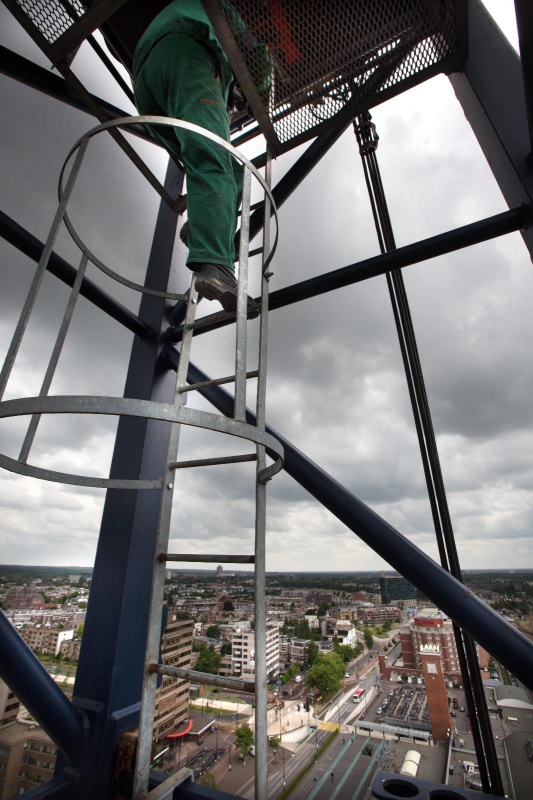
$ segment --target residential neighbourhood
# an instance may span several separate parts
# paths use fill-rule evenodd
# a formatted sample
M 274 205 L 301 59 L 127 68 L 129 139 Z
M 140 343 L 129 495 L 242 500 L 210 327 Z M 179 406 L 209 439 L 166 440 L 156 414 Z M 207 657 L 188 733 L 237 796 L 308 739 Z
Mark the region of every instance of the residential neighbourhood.
M 394 734 L 398 741 L 406 736 L 432 746 L 452 738 L 451 753 L 461 751 L 470 732 L 451 620 L 420 596 L 404 579 L 392 574 L 365 573 L 360 576 L 269 575 L 267 579 L 267 638 L 268 716 L 272 769 L 277 750 L 303 764 L 324 745 L 331 755 L 340 744 L 329 738 L 342 733 L 356 737 Z M 191 763 L 199 781 L 206 773 L 219 787 L 238 792 L 233 764 L 242 761 L 242 779 L 248 774 L 250 746 L 239 750 L 238 738 L 243 727 L 249 730 L 253 744 L 254 710 L 252 697 L 194 680 L 194 672 L 237 678 L 253 684 L 255 673 L 253 582 L 249 573 L 228 573 L 220 565 L 215 572 L 168 572 L 166 582 L 167 617 L 161 645 L 161 663 L 194 671 L 190 678 L 164 676 L 157 692 L 153 733 L 154 756 L 168 772 Z M 19 574 L 10 567 L 0 578 L 0 601 L 4 614 L 68 696 L 72 695 L 77 660 L 83 638 L 85 611 L 90 593 L 91 574 L 59 570 L 48 576 Z M 52 777 L 57 749 L 5 684 L 0 683 L 0 800 L 6 800 Z M 522 732 L 533 740 L 527 709 L 533 709 L 531 698 L 479 647 L 479 665 L 494 711 L 504 727 L 507 713 L 512 757 L 521 760 L 516 735 Z M 480 594 L 517 625 L 530 624 L 533 581 L 515 577 L 507 579 L 480 575 L 472 579 Z M 124 741 L 124 754 L 135 752 L 135 731 Z M 476 771 L 468 773 L 468 786 L 475 785 Z M 290 769 L 283 759 L 282 772 Z

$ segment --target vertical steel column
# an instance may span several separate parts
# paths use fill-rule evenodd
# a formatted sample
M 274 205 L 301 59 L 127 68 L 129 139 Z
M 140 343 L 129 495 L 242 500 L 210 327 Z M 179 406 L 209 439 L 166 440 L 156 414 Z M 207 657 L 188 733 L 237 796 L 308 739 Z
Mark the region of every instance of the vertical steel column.
M 449 76 L 457 97 L 485 155 L 508 205 L 512 208 L 524 204 L 531 206 L 533 202 L 533 169 L 528 158 L 531 150 L 526 106 L 524 100 L 524 80 L 519 58 L 480 0 L 469 0 L 469 57 L 462 71 Z M 529 226 L 522 233 L 526 245 L 533 256 L 533 227 Z
M 533 8 L 530 0 L 515 0 L 515 5 L 523 79 L 526 109 L 529 129 L 530 145 L 530 150 L 533 150 Z
M 75 687 L 73 703 L 86 711 L 90 724 L 90 738 L 82 766 L 82 797 L 87 800 L 103 800 L 110 796 L 117 740 L 124 730 L 137 726 L 144 662 L 150 593 L 161 499 L 158 491 L 109 490 L 106 497 Z M 159 362 L 162 330 L 167 326 L 168 303 L 160 298 L 144 294 L 140 307 L 140 316 L 151 325 L 152 333 L 143 340 L 134 339 L 124 396 L 173 403 L 175 380 Z M 110 475 L 137 478 L 149 469 L 151 474 L 165 474 L 165 461 L 171 426 L 164 422 L 123 417 L 119 422 Z M 145 282 L 152 287 L 164 291 L 176 289 L 177 271 L 171 262 L 174 245 L 177 217 L 166 204 L 161 203 Z M 181 192 L 183 176 L 171 160 L 164 186 Z

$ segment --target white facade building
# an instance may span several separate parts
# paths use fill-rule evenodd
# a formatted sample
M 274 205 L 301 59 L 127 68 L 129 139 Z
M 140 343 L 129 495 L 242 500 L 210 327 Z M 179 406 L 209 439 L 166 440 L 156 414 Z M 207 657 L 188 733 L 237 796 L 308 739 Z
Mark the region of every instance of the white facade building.
M 235 629 L 232 635 L 231 641 L 232 647 L 231 659 L 232 675 L 240 677 L 244 680 L 253 680 L 255 673 L 255 653 L 254 630 Z M 267 677 L 270 681 L 279 674 L 279 654 L 280 650 L 279 639 L 279 629 L 275 627 L 266 627 L 266 667 Z

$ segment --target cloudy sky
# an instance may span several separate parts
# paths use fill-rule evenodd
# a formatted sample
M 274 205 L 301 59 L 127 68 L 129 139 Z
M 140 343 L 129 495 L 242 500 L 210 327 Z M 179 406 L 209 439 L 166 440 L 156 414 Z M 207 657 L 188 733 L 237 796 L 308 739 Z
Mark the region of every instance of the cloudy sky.
M 529 256 L 519 234 L 515 234 L 404 270 L 461 563 L 464 568 L 532 567 L 533 408 L 530 400 L 533 375 L 531 362 L 533 275 Z M 428 554 L 437 555 L 425 485 L 385 279 L 381 277 L 270 314 L 267 416 L 271 425 Z M 446 78 L 440 76 L 375 109 L 373 116 L 380 138 L 378 157 L 397 243 L 402 246 L 506 210 L 506 205 Z M 272 290 L 376 255 L 378 247 L 356 142 L 350 128 L 280 211 L 280 241 L 273 268 Z M 4 122 L 0 138 L 3 172 L 1 209 L 43 241 L 55 213 L 58 175 L 65 156 L 76 139 L 96 123 L 90 118 L 0 75 Z M 91 565 L 95 555 L 104 491 L 58 485 L 4 473 L 0 482 L 0 563 L 23 564 Z M 107 136 L 93 142 L 72 202 L 71 217 L 85 241 L 109 266 L 135 280 L 143 280 L 158 200 Z M 268 485 L 267 568 L 273 570 L 363 570 L 387 568 L 386 564 L 283 472 Z M 222 553 L 253 551 L 254 485 L 251 465 L 182 473 L 175 497 L 171 550 Z M 132 336 L 81 299 L 50 392 L 58 394 L 122 395 Z M 59 417 L 41 422 L 30 462 L 68 472 L 105 476 L 109 468 L 116 422 L 112 419 Z M 47 274 L 5 398 L 37 394 L 68 295 L 65 285 Z M 1 240 L 0 356 L 6 351 L 36 265 Z M 228 329 L 195 339 L 192 360 L 212 377 L 233 373 L 232 331 Z M 77 73 L 91 90 L 132 114 L 135 110 L 101 71 L 84 47 L 75 61 Z M 225 437 L 184 430 L 180 457 L 203 457 L 244 451 Z M 48 68 L 47 61 L 1 5 L 0 43 Z M 1 452 L 17 457 L 27 421 L 0 421 Z M 486 0 L 487 6 L 515 47 L 516 39 L 512 0 Z M 139 305 L 136 292 L 118 288 L 91 266 L 89 276 L 135 311 Z M 162 180 L 167 160 L 162 151 L 130 139 Z M 80 257 L 68 234 L 62 233 L 55 250 L 77 266 Z M 280 158 L 274 168 L 274 183 L 302 152 L 303 147 Z M 250 323 L 250 369 L 259 327 Z M 178 265 L 184 261 L 179 245 L 174 256 Z M 191 400 L 194 406 L 211 409 L 203 400 Z M 261 147 L 258 141 L 247 152 L 254 155 Z

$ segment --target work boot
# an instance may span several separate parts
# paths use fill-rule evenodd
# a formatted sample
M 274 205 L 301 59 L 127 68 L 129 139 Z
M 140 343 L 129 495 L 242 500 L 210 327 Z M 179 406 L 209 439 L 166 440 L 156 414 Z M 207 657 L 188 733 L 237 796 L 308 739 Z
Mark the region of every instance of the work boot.
M 221 265 L 203 264 L 196 279 L 196 288 L 197 292 L 202 294 L 207 300 L 216 300 L 220 302 L 225 312 L 235 312 L 237 308 L 237 304 L 238 284 L 234 272 L 227 267 Z M 247 315 L 249 319 L 253 319 L 257 317 L 259 313 L 259 309 L 252 298 L 248 297 L 248 310 Z
M 189 221 L 187 219 L 183 225 L 181 229 L 180 228 L 179 236 L 184 245 L 188 248 L 189 225 Z

